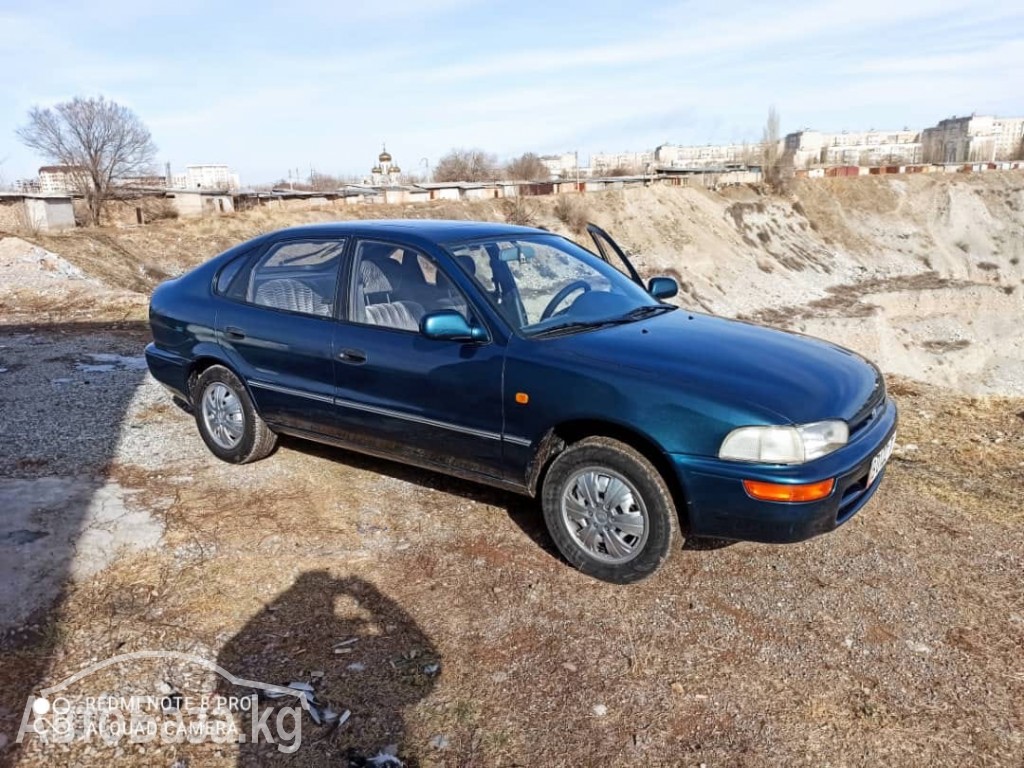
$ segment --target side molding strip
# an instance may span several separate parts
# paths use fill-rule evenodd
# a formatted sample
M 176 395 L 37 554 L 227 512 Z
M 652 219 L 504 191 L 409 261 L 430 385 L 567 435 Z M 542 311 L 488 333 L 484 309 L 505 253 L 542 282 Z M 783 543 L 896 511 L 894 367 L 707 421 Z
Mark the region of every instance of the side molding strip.
M 465 427 L 447 422 L 416 416 L 391 409 L 360 403 L 354 401 L 322 395 L 267 382 L 250 380 L 250 386 L 276 392 L 333 404 L 338 406 L 412 422 L 490 440 L 502 440 L 517 445 L 528 447 L 532 446 L 532 441 L 519 437 Z

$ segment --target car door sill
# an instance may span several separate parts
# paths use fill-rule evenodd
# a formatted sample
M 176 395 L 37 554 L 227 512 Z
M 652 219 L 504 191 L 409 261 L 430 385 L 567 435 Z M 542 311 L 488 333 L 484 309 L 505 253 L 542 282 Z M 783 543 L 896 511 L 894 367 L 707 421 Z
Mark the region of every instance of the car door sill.
M 362 454 L 398 463 L 414 465 L 419 468 L 447 475 L 528 496 L 532 495 L 526 483 L 518 483 L 468 469 L 446 465 L 407 455 L 398 455 L 372 449 L 360 444 L 315 432 L 273 424 L 271 426 L 275 432 L 330 445 Z

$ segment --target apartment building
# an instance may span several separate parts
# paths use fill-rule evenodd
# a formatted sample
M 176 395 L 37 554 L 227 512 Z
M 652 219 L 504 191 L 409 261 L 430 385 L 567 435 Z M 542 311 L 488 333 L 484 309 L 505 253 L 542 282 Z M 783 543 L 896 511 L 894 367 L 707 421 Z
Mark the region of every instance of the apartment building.
M 690 146 L 663 144 L 655 149 L 654 158 L 656 165 L 665 167 L 698 168 L 721 166 L 728 164 L 748 164 L 755 165 L 761 163 L 762 143 L 743 143 L 737 144 Z
M 85 168 L 76 166 L 64 166 L 57 165 L 40 167 L 38 171 L 38 186 L 40 194 L 49 195 L 62 195 L 70 193 L 80 193 L 85 185 L 91 185 L 91 181 Z
M 551 179 L 566 178 L 572 178 L 576 176 L 578 164 L 576 152 L 567 152 L 559 154 L 545 155 L 540 158 L 547 169 Z M 583 176 L 586 169 L 580 168 L 580 175 Z
M 185 166 L 185 172 L 172 174 L 171 179 L 172 188 L 186 190 L 201 190 L 234 191 L 240 188 L 240 183 L 238 175 L 232 172 L 227 164 L 196 164 Z
M 1024 118 L 1003 118 L 992 116 L 971 115 L 966 117 L 954 117 L 940 121 L 937 125 L 924 130 L 922 138 L 924 161 L 938 163 L 991 162 L 1024 158 Z
M 796 168 L 806 168 L 818 165 L 860 165 L 865 166 L 920 163 L 924 160 L 920 132 L 905 129 L 893 131 L 874 131 L 827 133 L 810 130 L 804 130 L 788 134 L 784 140 L 783 156 L 786 162 Z
M 649 166 L 653 164 L 655 159 L 654 151 L 630 152 L 626 151 L 615 153 L 595 153 L 590 155 L 590 168 L 593 176 L 600 176 L 616 169 L 624 168 L 639 173 L 645 172 Z

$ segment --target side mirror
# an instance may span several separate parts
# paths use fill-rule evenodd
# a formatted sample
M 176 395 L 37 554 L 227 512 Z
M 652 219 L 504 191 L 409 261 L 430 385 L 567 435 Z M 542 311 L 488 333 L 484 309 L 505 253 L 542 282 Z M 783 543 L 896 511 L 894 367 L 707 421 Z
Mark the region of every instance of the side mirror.
M 464 316 L 456 310 L 440 310 L 425 315 L 420 322 L 420 332 L 429 339 L 469 342 L 479 342 L 488 340 L 488 334 L 484 328 L 477 326 L 471 326 Z
M 647 290 L 650 295 L 656 299 L 666 299 L 671 298 L 677 295 L 679 290 L 677 281 L 671 277 L 659 276 L 650 279 Z

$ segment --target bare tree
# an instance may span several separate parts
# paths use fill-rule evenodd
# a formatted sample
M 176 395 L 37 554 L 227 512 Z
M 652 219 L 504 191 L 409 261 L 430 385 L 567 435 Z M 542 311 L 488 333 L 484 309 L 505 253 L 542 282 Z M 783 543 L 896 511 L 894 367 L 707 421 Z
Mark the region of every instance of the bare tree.
M 311 190 L 327 192 L 334 191 L 345 185 L 340 177 L 315 171 L 311 171 L 308 183 Z
M 767 120 L 763 130 L 762 139 L 762 176 L 765 182 L 774 190 L 779 191 L 782 185 L 782 154 L 779 147 L 780 139 L 779 117 L 774 105 L 769 110 Z
M 507 164 L 505 170 L 506 174 L 510 179 L 527 181 L 546 180 L 551 176 L 548 168 L 537 154 L 531 152 L 527 152 Z
M 496 177 L 497 162 L 495 156 L 480 149 L 453 149 L 438 161 L 434 170 L 434 179 L 439 182 L 460 181 L 485 181 L 492 180 Z
M 137 116 L 129 108 L 101 98 L 78 97 L 50 108 L 32 107 L 28 123 L 16 132 L 22 142 L 53 162 L 58 163 L 73 180 L 78 192 L 85 198 L 92 224 L 99 224 L 104 204 L 111 196 L 115 180 L 123 177 L 143 175 L 151 172 L 156 150 L 149 131 Z

